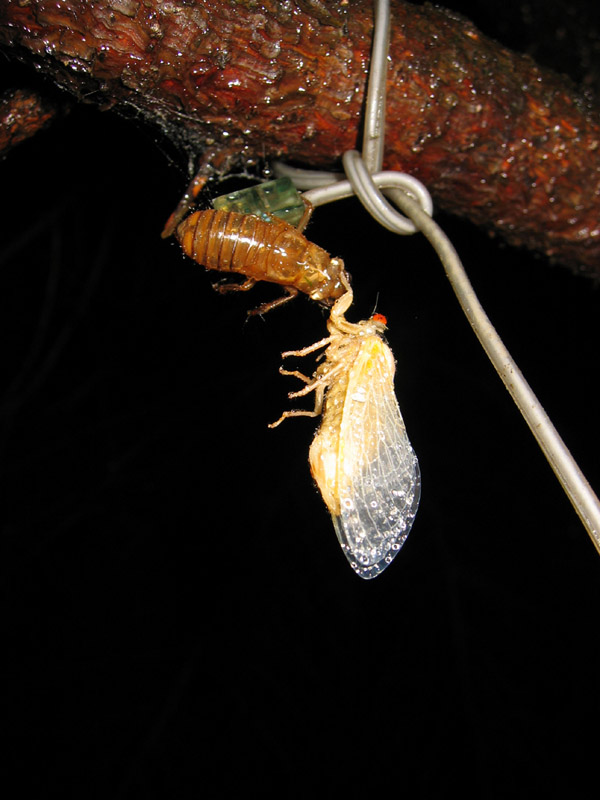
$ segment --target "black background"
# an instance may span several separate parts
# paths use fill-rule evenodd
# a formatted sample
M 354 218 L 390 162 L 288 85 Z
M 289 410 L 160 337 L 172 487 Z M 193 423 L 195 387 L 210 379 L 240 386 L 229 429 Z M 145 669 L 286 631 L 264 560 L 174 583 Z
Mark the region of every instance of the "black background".
M 278 294 L 278 287 L 257 287 L 251 294 L 215 295 L 205 270 L 184 259 L 176 243 L 158 237 L 188 178 L 154 133 L 118 116 L 82 107 L 49 131 L 17 148 L 0 166 L 4 210 L 0 232 L 2 561 L 1 576 L 6 615 L 8 761 L 32 796 L 180 798 L 252 792 L 307 797 L 319 792 L 380 795 L 389 783 L 404 797 L 493 797 L 590 796 L 586 781 L 595 773 L 599 687 L 600 558 L 474 336 L 430 247 L 421 237 L 399 238 L 377 227 L 353 200 L 318 210 L 307 232 L 311 239 L 347 261 L 357 296 L 351 319 L 367 317 L 375 306 L 388 316 L 390 344 L 398 361 L 397 393 L 422 472 L 422 500 L 413 531 L 395 563 L 377 580 L 363 583 L 347 565 L 308 470 L 307 453 L 316 423 L 300 418 L 269 431 L 296 383 L 279 375 L 280 351 L 309 344 L 325 334 L 325 314 L 304 297 L 265 317 L 246 320 L 246 310 Z M 498 242 L 472 226 L 438 212 L 435 217 L 453 240 L 488 313 L 591 482 L 599 487 L 597 398 L 600 294 L 590 281 Z M 508 4 L 498 24 L 462 6 L 489 33 L 521 48 L 535 38 L 535 25 L 523 34 L 521 6 Z

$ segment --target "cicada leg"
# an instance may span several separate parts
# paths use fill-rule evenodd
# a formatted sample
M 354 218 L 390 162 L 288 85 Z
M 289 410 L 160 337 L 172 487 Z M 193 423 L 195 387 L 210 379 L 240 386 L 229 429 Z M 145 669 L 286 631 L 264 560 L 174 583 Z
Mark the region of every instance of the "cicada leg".
M 287 293 L 271 301 L 263 303 L 258 307 L 248 312 L 248 316 L 262 315 L 288 302 L 298 295 L 298 291 L 295 287 L 285 287 Z
M 228 292 L 243 291 L 249 291 L 256 283 L 256 279 L 252 278 L 248 278 L 241 283 L 229 282 L 212 284 L 212 288 L 216 291 L 223 294 Z
M 324 394 L 324 387 L 321 385 L 315 385 L 310 388 L 315 391 L 315 405 L 313 410 L 294 410 L 284 411 L 280 418 L 276 421 L 268 425 L 269 428 L 275 428 L 284 420 L 288 418 L 301 416 L 316 417 L 320 415 L 322 411 Z
M 295 370 L 287 370 L 282 367 L 280 367 L 279 371 L 282 375 L 295 377 L 303 381 L 308 384 L 313 380 L 313 376 L 307 376 L 300 372 Z
M 286 351 L 281 353 L 281 358 L 286 358 L 292 356 L 302 357 L 309 354 L 330 344 L 332 340 L 331 336 L 323 339 L 313 344 L 298 350 Z
M 296 227 L 299 232 L 302 233 L 306 227 L 312 215 L 314 208 L 312 204 L 307 200 L 303 196 L 302 200 L 304 204 L 305 208 L 303 215 L 300 220 Z
M 294 398 L 303 396 L 313 391 L 317 392 L 320 391 L 324 392 L 325 388 L 330 385 L 332 381 L 345 367 L 342 361 L 332 368 L 321 371 L 320 367 L 313 378 L 309 379 L 308 385 L 299 390 L 289 393 L 287 397 Z
M 173 235 L 178 225 L 188 213 L 197 200 L 198 196 L 209 180 L 216 175 L 223 175 L 227 173 L 234 162 L 239 159 L 239 151 L 213 147 L 206 150 L 201 157 L 197 168 L 196 173 L 188 185 L 186 191 L 173 212 L 169 217 L 161 234 L 161 238 L 167 238 Z
M 210 178 L 210 174 L 206 174 L 202 170 L 197 173 L 189 184 L 184 194 L 175 209 L 171 214 L 166 222 L 161 235 L 162 238 L 169 238 L 174 232 L 179 224 L 189 212 L 198 195 Z
M 280 425 L 283 420 L 293 417 L 305 416 L 310 417 L 314 417 L 319 416 L 319 412 L 312 411 L 308 410 L 290 410 L 288 411 L 284 411 L 280 418 L 276 421 L 268 424 L 268 428 L 274 428 Z

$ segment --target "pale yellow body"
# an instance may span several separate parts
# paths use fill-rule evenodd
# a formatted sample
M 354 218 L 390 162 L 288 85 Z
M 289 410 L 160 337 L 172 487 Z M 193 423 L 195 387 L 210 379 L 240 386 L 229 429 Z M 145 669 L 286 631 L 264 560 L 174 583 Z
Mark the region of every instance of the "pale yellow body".
M 338 363 L 343 365 L 336 380 L 329 383 L 323 408 L 321 424 L 310 447 L 309 460 L 312 474 L 331 513 L 339 516 L 341 499 L 353 491 L 357 471 L 364 462 L 371 462 L 377 457 L 379 446 L 378 433 L 386 423 L 381 417 L 379 405 L 388 397 L 394 397 L 393 383 L 395 364 L 391 351 L 378 334 L 366 332 L 352 337 L 345 336 L 340 343 L 331 344 L 326 354 L 326 364 Z
M 295 371 L 280 370 L 306 381 L 306 388 L 290 394 L 293 398 L 315 391 L 314 411 L 287 411 L 273 426 L 290 416 L 323 414 L 321 424 L 310 447 L 309 460 L 312 474 L 330 511 L 338 539 L 352 567 L 363 578 L 374 578 L 391 562 L 408 535 L 417 509 L 420 493 L 420 477 L 417 459 L 409 442 L 394 391 L 395 360 L 382 335 L 386 325 L 376 317 L 357 323 L 349 323 L 344 315 L 352 301 L 351 289 L 333 305 L 328 325 L 330 336 L 303 350 L 286 352 L 283 356 L 303 356 L 326 346 L 325 358 L 311 379 Z

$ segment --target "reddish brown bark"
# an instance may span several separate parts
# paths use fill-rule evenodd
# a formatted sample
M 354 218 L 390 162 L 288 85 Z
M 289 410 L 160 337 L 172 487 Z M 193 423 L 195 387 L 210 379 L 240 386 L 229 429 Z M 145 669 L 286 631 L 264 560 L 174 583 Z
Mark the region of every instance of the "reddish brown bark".
M 79 99 L 105 106 L 132 105 L 186 151 L 201 153 L 207 149 L 246 160 L 278 156 L 312 167 L 333 167 L 345 149 L 360 146 L 360 124 L 371 42 L 372 10 L 370 2 L 235 2 L 228 0 L 159 3 L 154 0 L 109 0 L 93 3 L 0 0 L 0 45 L 24 60 L 35 62 Z M 398 0 L 394 3 L 388 93 L 386 168 L 407 170 L 425 182 L 439 206 L 502 234 L 510 243 L 536 249 L 574 269 L 600 273 L 600 121 L 597 113 L 565 78 L 536 66 L 530 59 L 510 52 L 477 32 L 470 23 L 438 8 L 412 6 Z
M 8 90 L 0 96 L 0 152 L 5 151 L 25 140 L 50 124 L 56 117 L 59 112 L 58 107 L 34 91 L 22 89 Z

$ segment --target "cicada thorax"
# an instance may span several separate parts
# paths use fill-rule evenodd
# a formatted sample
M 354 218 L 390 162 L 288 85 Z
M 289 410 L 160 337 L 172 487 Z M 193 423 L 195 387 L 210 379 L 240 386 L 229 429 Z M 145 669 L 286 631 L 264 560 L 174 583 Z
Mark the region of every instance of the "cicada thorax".
M 341 259 L 330 258 L 326 251 L 310 241 L 294 227 L 282 220 L 265 221 L 256 216 L 219 210 L 196 211 L 178 226 L 177 237 L 186 255 L 211 270 L 240 273 L 252 279 L 272 282 L 294 288 L 307 294 L 314 300 L 334 300 L 342 295 L 345 290 L 341 278 L 344 268 Z

